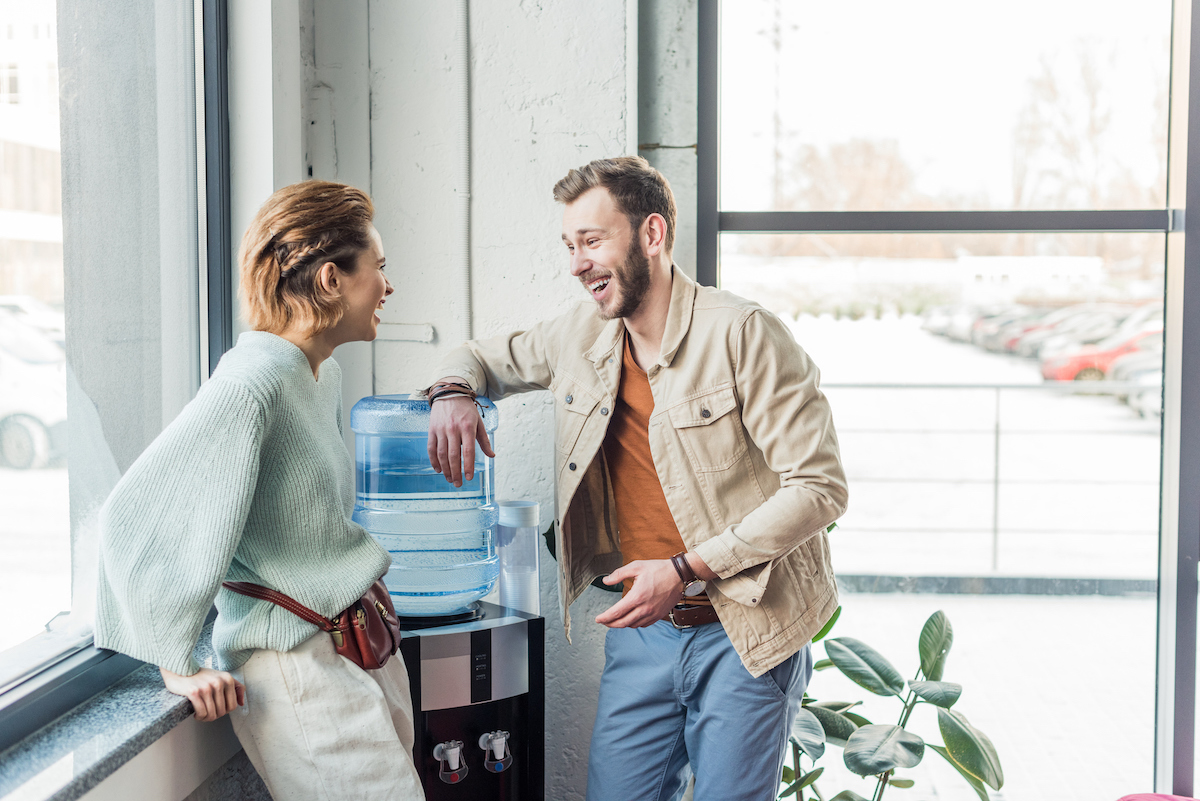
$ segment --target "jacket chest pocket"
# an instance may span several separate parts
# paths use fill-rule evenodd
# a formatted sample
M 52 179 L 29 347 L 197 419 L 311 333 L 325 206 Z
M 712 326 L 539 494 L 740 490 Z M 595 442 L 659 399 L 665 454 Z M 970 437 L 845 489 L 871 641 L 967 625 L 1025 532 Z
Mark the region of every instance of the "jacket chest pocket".
M 670 420 L 695 470 L 699 472 L 709 472 L 725 470 L 737 463 L 747 452 L 747 445 L 740 417 L 736 395 L 732 386 L 717 389 L 673 407 L 669 411 Z
M 566 380 L 555 391 L 556 444 L 561 454 L 569 454 L 573 449 L 588 418 L 599 402 L 599 398 L 593 395 L 574 381 Z

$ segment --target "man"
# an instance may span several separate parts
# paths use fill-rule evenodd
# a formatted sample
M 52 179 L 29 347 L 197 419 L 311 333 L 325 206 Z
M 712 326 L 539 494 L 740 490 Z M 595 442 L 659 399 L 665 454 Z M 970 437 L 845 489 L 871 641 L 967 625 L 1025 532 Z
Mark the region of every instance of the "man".
M 434 467 L 456 485 L 473 473 L 475 442 L 493 455 L 471 393 L 494 398 L 548 388 L 556 399 L 557 547 L 564 626 L 570 636 L 569 606 L 598 575 L 609 585 L 625 582 L 624 596 L 595 621 L 607 626 L 606 659 L 589 758 L 588 801 L 677 800 L 693 770 L 696 801 L 775 798 L 786 740 L 812 670 L 809 642 L 838 606 L 825 529 L 847 508 L 846 484 L 828 403 L 818 388 L 818 371 L 781 322 L 759 306 L 729 293 L 697 285 L 671 263 L 676 204 L 667 181 L 641 157 L 598 160 L 568 174 L 554 188 L 554 198 L 564 206 L 562 239 L 570 255 L 570 270 L 593 298 L 566 314 L 517 333 L 460 346 L 439 365 L 433 386 L 429 452 Z

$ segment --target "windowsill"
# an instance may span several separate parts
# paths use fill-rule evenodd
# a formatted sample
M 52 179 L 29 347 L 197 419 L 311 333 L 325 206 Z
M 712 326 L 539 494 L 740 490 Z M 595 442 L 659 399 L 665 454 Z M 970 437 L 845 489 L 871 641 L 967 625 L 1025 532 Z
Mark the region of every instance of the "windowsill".
M 165 690 L 157 666 L 144 665 L 104 691 L 43 727 L 0 754 L 0 801 L 11 799 L 23 801 L 72 801 L 81 797 L 130 760 L 192 715 L 190 702 Z M 202 663 L 212 655 L 210 623 L 204 629 L 197 647 L 197 657 Z

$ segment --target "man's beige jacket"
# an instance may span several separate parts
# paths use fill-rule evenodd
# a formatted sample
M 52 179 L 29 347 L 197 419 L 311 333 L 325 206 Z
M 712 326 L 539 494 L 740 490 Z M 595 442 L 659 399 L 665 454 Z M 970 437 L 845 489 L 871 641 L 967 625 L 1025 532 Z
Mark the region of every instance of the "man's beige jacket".
M 826 528 L 846 510 L 847 489 L 829 404 L 818 386 L 819 372 L 779 319 L 759 306 L 727 292 L 700 286 L 674 267 L 670 305 L 659 360 L 647 371 L 655 406 L 649 425 L 649 447 L 670 509 L 683 540 L 719 577 L 706 590 L 732 643 L 750 673 L 758 677 L 800 649 L 830 618 L 838 603 Z M 620 382 L 625 329 L 622 319 L 602 320 L 593 302 L 587 300 L 568 313 L 513 334 L 468 343 L 449 354 L 437 368 L 436 377 L 461 376 L 478 392 L 494 400 L 525 391 L 548 389 L 554 394 L 557 491 L 557 549 L 563 622 L 570 637 L 570 605 L 596 577 L 610 573 L 622 564 L 612 489 L 602 447 Z

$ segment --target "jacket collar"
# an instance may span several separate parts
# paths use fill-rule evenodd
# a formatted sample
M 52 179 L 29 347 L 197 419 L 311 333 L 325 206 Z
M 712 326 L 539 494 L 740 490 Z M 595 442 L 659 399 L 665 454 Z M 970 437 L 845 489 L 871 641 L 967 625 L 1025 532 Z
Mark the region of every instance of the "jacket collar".
M 661 367 L 669 367 L 690 328 L 697 285 L 673 263 L 671 295 L 658 363 Z M 606 359 L 623 340 L 625 325 L 623 319 L 617 318 L 607 322 L 594 342 L 584 356 L 597 364 Z

